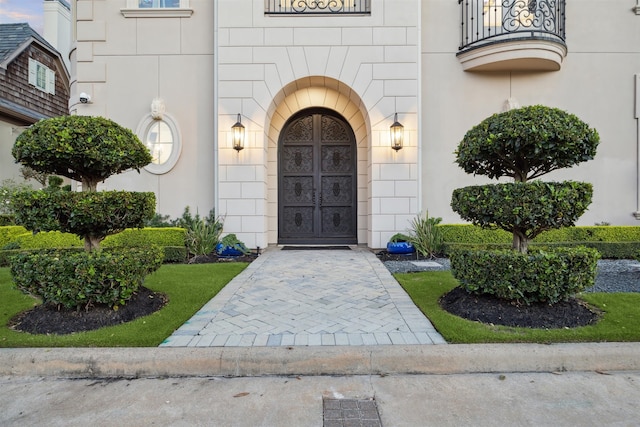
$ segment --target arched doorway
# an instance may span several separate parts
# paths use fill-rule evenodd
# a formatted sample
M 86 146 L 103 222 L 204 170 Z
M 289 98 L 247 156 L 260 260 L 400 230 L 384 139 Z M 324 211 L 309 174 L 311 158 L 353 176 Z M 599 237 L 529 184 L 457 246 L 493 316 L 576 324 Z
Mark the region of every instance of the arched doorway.
M 357 244 L 357 156 L 355 136 L 347 121 L 339 114 L 331 110 L 322 108 L 314 108 L 300 111 L 288 120 L 280 134 L 278 148 L 278 244 Z

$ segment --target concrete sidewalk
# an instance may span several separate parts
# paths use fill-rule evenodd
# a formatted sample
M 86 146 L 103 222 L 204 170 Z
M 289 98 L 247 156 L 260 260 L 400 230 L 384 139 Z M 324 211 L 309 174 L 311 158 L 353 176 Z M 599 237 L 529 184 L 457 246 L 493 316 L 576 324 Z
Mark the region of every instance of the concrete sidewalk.
M 296 427 L 341 425 L 323 420 L 323 399 L 374 399 L 383 427 L 448 426 L 492 427 L 497 426 L 637 426 L 640 419 L 640 372 L 625 371 L 602 374 L 591 372 L 435 375 L 272 377 L 250 378 L 189 378 L 118 380 L 62 380 L 50 378 L 0 377 L 0 425 L 5 426 L 147 426 L 270 426 Z

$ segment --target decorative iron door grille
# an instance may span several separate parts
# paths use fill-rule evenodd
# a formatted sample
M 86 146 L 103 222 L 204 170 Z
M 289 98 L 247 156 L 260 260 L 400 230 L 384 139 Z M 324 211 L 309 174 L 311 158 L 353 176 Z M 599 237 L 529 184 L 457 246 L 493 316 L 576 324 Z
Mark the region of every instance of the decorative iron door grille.
M 357 244 L 357 192 L 356 147 L 354 134 L 347 122 L 339 115 L 327 109 L 313 109 L 303 111 L 292 118 L 285 126 L 281 134 L 279 144 L 279 243 L 338 244 Z

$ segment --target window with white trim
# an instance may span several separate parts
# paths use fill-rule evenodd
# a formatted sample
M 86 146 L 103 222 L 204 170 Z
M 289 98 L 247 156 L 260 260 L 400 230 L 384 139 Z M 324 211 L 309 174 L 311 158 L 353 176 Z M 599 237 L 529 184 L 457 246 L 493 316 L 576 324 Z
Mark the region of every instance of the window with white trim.
M 125 18 L 150 18 L 159 17 L 168 18 L 172 17 L 181 18 L 187 18 L 191 16 L 193 11 L 190 7 L 190 0 L 127 0 L 126 7 L 120 11 Z
M 180 0 L 138 0 L 138 8 L 177 8 L 181 7 L 180 4 Z
M 29 83 L 44 92 L 55 95 L 55 72 L 39 62 L 33 59 L 29 58 Z
M 148 148 L 152 156 L 152 162 L 143 168 L 151 173 L 158 174 L 163 174 L 169 172 L 176 164 L 180 155 L 181 149 L 181 139 L 179 131 L 173 119 L 168 114 L 163 114 L 162 119 L 154 119 L 151 115 L 147 115 L 142 121 L 138 127 L 138 135 L 142 141 Z

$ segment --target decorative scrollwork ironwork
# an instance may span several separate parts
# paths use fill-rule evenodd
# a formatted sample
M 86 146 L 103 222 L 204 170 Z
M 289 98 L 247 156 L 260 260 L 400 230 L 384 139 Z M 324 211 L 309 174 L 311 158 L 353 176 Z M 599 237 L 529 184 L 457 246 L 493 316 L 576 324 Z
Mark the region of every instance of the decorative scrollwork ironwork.
M 267 0 L 265 3 L 265 13 L 270 14 L 363 14 L 370 14 L 371 0 Z
M 339 0 L 293 0 L 291 6 L 294 11 L 298 13 L 302 13 L 309 9 L 316 9 L 323 10 L 328 9 L 330 12 L 335 13 L 341 11 L 343 8 L 343 1 Z
M 484 41 L 509 40 L 513 37 L 552 38 L 564 43 L 565 35 L 565 0 L 459 0 L 462 10 L 462 35 L 461 50 Z

